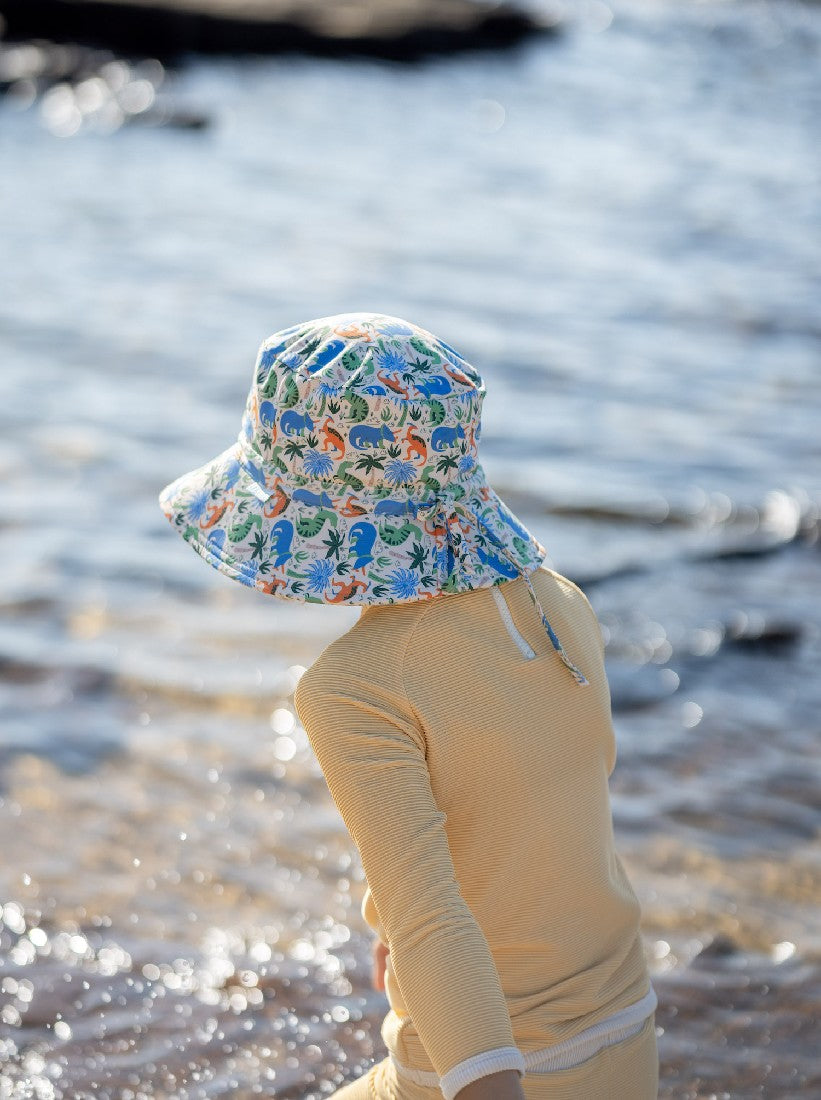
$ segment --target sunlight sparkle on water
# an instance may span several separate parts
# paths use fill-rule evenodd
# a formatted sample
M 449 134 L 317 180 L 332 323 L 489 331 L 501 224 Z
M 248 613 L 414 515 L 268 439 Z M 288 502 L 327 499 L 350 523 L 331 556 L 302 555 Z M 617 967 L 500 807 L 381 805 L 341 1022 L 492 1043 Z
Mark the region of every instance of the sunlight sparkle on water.
M 772 957 L 775 962 L 780 963 L 792 958 L 796 951 L 796 945 L 789 941 L 783 941 L 774 945 L 771 952 Z
M 270 724 L 273 731 L 280 735 L 287 735 L 294 729 L 296 722 L 294 714 L 286 708 L 281 707 L 274 710 L 270 717 Z
M 682 721 L 685 728 L 691 729 L 696 727 L 701 721 L 704 713 L 702 707 L 692 701 L 688 701 L 683 704 L 682 709 Z

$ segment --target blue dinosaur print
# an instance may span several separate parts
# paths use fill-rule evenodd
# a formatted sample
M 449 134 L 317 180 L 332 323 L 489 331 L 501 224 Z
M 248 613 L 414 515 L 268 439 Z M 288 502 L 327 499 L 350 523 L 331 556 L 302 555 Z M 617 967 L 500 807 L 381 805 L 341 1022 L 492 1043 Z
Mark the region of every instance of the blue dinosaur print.
M 218 529 L 210 532 L 206 541 L 206 548 L 211 552 L 219 556 L 225 545 L 226 537 L 226 531 L 223 529 Z
M 409 336 L 414 334 L 414 330 L 412 326 L 407 323 L 397 319 L 380 322 L 378 326 L 380 332 L 389 336 Z
M 317 352 L 309 362 L 305 364 L 305 369 L 308 374 L 313 374 L 329 363 L 345 350 L 346 345 L 343 341 L 337 340 L 329 342 Z
M 359 387 L 361 392 L 370 394 L 371 395 L 383 395 L 387 394 L 387 388 L 377 382 L 366 386 Z
M 265 427 L 271 429 L 275 426 L 276 420 L 276 406 L 270 400 L 264 400 L 259 407 L 259 419 L 261 424 Z
M 277 343 L 265 349 L 260 356 L 258 368 L 260 372 L 268 370 L 273 365 L 277 358 L 287 347 L 290 342 L 286 339 L 280 339 Z M 284 338 L 297 331 L 300 326 L 292 326 L 291 329 L 284 330 L 279 335 Z
M 239 478 L 241 467 L 240 463 L 235 459 L 229 461 L 226 465 L 224 475 L 225 479 L 224 484 L 225 489 L 230 490 L 235 486 Z
M 280 428 L 283 434 L 287 436 L 301 433 L 305 431 L 312 431 L 314 428 L 314 422 L 307 413 L 302 414 L 292 409 L 287 409 L 280 418 Z
M 293 492 L 292 500 L 317 507 L 322 507 L 330 509 L 334 509 L 334 504 L 333 500 L 327 492 L 315 493 L 309 490 L 300 487 Z
M 485 565 L 489 565 L 498 572 L 511 579 L 515 578 L 519 575 L 519 571 L 510 562 L 498 555 L 485 550 L 481 547 L 477 546 L 475 552 L 477 556 Z
M 364 521 L 356 521 L 349 530 L 349 542 L 352 549 L 357 556 L 356 560 L 353 564 L 354 569 L 363 568 L 373 560 L 372 550 L 377 537 L 377 530 L 371 523 Z
M 246 470 L 261 487 L 266 488 L 265 476 L 261 468 L 253 462 L 245 458 L 243 465 Z
M 362 424 L 357 424 L 351 430 L 348 437 L 350 443 L 355 449 L 362 450 L 370 448 L 381 447 L 384 441 L 395 442 L 395 434 L 385 424 L 378 427 Z
M 505 523 L 517 533 L 520 537 L 526 541 L 530 539 L 530 534 L 524 526 L 506 509 L 497 509 L 497 514 L 500 520 Z
M 428 398 L 437 395 L 446 395 L 452 391 L 452 385 L 445 375 L 434 375 L 424 379 L 414 379 L 413 383 L 416 389 Z
M 456 427 L 442 425 L 434 429 L 431 436 L 431 446 L 432 450 L 439 452 L 457 445 L 458 439 L 465 439 L 465 433 L 461 424 L 457 424 Z
M 379 500 L 373 508 L 373 515 L 384 515 L 397 516 L 412 515 L 416 517 L 418 509 L 413 501 L 399 501 L 387 498 Z
M 444 341 L 439 339 L 439 344 L 445 352 L 447 357 L 454 366 L 461 368 L 467 367 L 472 373 L 474 370 L 459 353 Z
M 292 522 L 286 519 L 280 519 L 273 526 L 271 530 L 271 550 L 277 557 L 271 563 L 274 568 L 279 568 L 293 556 L 290 549 L 294 534 L 294 526 Z

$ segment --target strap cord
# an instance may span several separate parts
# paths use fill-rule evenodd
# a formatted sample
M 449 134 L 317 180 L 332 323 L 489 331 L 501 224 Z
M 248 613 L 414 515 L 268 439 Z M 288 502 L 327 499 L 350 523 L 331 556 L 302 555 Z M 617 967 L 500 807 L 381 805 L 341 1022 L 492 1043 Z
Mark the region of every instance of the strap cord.
M 453 527 L 459 525 L 457 516 L 461 516 L 485 535 L 524 580 L 531 598 L 552 645 L 562 662 L 579 686 L 587 686 L 589 682 L 582 672 L 571 660 L 551 625 L 535 591 L 527 571 L 516 561 L 499 538 L 481 518 L 457 500 L 450 503 L 450 514 L 441 500 L 436 500 L 430 512 L 436 522 L 444 528 L 449 549 L 462 570 L 471 576 L 476 576 L 476 570 L 462 546 L 462 538 L 454 539 Z

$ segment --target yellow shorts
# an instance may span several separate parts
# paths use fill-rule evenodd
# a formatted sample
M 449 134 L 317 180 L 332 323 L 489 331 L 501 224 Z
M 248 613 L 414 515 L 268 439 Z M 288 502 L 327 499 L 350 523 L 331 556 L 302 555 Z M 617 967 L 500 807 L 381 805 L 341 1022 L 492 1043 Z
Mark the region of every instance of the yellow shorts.
M 658 1100 L 658 1057 L 653 1014 L 639 1031 L 631 1037 L 603 1049 L 587 1060 L 567 1069 L 542 1073 L 529 1071 L 521 1080 L 526 1100 Z M 416 1084 L 398 1075 L 391 1058 L 385 1058 L 362 1076 L 333 1093 L 332 1100 L 443 1100 L 440 1089 Z

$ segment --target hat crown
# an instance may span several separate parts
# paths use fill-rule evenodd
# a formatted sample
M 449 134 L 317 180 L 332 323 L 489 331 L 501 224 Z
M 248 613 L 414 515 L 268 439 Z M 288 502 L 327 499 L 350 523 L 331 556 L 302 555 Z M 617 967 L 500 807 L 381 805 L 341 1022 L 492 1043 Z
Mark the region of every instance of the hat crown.
M 270 490 L 280 481 L 320 488 L 334 482 L 334 492 L 363 488 L 393 494 L 417 495 L 469 479 L 476 471 L 484 385 L 479 372 L 451 347 L 418 326 L 383 314 L 357 313 L 321 318 L 276 333 L 261 344 L 239 438 L 255 476 Z

